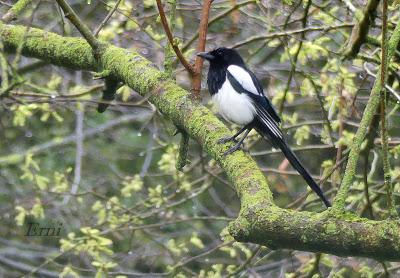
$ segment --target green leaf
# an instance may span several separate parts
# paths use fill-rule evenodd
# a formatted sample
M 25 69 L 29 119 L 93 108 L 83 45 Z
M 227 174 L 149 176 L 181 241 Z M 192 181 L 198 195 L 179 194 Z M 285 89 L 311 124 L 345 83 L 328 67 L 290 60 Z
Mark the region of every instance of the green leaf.
M 310 129 L 308 125 L 304 125 L 306 126 L 298 127 L 296 131 L 294 137 L 296 139 L 296 143 L 299 145 L 301 145 L 303 141 L 309 139 Z
M 63 270 L 59 275 L 60 278 L 78 278 L 80 277 L 79 274 L 74 271 L 73 270 L 70 266 L 71 265 L 66 265 L 68 266 L 65 266 Z
M 197 247 L 197 248 L 201 249 L 205 248 L 205 247 L 201 239 L 199 238 L 197 233 L 195 232 L 193 232 L 191 237 L 190 239 L 190 243 Z
M 44 210 L 41 201 L 37 197 L 36 202 L 32 208 L 30 213 L 36 218 L 39 219 L 43 219 L 44 217 Z
M 25 218 L 27 214 L 26 210 L 22 207 L 20 206 L 18 206 L 15 208 L 17 212 L 17 214 L 15 218 L 15 220 L 18 226 L 22 226 L 24 223 Z
M 127 86 L 125 85 L 121 87 L 117 90 L 117 94 L 120 94 L 123 101 L 126 102 L 129 98 L 131 94 L 131 89 Z

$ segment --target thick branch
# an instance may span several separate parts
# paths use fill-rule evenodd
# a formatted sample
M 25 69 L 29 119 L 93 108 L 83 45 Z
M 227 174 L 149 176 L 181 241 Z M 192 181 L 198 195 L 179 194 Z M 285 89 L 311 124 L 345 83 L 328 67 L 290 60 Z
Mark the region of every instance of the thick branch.
M 240 151 L 226 157 L 222 154 L 230 146 L 218 144 L 217 140 L 223 136 L 229 134 L 229 130 L 206 108 L 191 101 L 188 92 L 166 78 L 165 74 L 156 69 L 150 62 L 135 52 L 109 45 L 105 46 L 103 54 L 96 60 L 89 45 L 84 40 L 76 38 L 67 38 L 37 29 L 31 28 L 22 48 L 22 55 L 41 59 L 53 64 L 83 70 L 99 71 L 109 70 L 113 76 L 124 82 L 140 94 L 148 96 L 150 101 L 168 118 L 176 125 L 183 129 L 193 138 L 198 141 L 211 157 L 217 161 L 230 179 L 241 200 L 241 212 L 239 217 L 230 228 L 231 234 L 238 240 L 256 242 L 278 248 L 291 248 L 343 255 L 362 256 L 391 260 L 400 260 L 400 226 L 397 221 L 373 221 L 351 216 L 341 215 L 336 218 L 327 213 L 320 214 L 308 212 L 299 212 L 277 208 L 273 203 L 272 194 L 263 175 L 251 157 Z M 15 51 L 24 39 L 25 27 L 0 24 L 0 36 L 7 51 Z
M 366 40 L 370 26 L 373 22 L 376 15 L 375 14 L 380 0 L 369 0 L 358 22 L 353 29 L 346 48 L 343 54 L 345 58 L 349 59 L 355 57 L 358 53 L 362 45 Z
M 274 207 L 266 207 L 259 205 L 254 206 L 250 209 L 243 210 L 238 219 L 230 225 L 230 233 L 234 236 L 236 240 L 261 244 L 273 248 L 284 248 L 315 252 L 319 252 L 328 250 L 329 253 L 340 256 L 354 256 L 369 257 L 384 260 L 400 260 L 400 226 L 398 221 L 376 221 L 365 219 L 361 219 L 352 215 L 344 216 L 340 218 L 330 217 L 328 213 L 317 214 L 309 212 L 297 212 Z

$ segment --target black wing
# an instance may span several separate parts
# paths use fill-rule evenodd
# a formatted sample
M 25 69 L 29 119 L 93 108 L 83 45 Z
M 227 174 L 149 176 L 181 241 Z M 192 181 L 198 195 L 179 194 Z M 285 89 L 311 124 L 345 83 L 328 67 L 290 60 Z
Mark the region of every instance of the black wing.
M 266 109 L 277 122 L 280 123 L 281 121 L 281 120 L 275 109 L 272 105 L 268 99 L 265 95 L 262 87 L 259 80 L 257 78 L 254 73 L 249 70 L 246 70 L 250 75 L 257 90 L 259 94 L 264 100 L 265 101 L 264 105 Z
M 252 99 L 257 112 L 257 118 L 267 127 L 274 137 L 283 138 L 282 133 L 279 127 L 280 119 L 275 110 L 269 101 L 263 93 L 261 86 L 259 82 L 254 75 L 250 71 L 246 71 L 252 76 L 253 83 L 256 79 L 256 81 L 254 84 L 259 94 L 257 94 L 250 92 L 244 88 L 238 80 L 236 80 L 234 76 L 227 70 L 227 75 L 228 79 L 232 86 L 237 92 L 246 94 L 248 96 Z

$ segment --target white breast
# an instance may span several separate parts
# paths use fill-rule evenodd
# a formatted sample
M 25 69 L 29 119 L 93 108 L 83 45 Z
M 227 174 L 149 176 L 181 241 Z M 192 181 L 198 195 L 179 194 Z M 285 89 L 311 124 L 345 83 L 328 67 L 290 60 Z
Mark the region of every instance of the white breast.
M 226 120 L 242 126 L 247 124 L 251 122 L 254 118 L 256 112 L 253 104 L 251 99 L 245 94 L 241 94 L 236 92 L 227 78 L 223 85 L 219 90 L 217 94 L 213 95 L 212 99 L 217 108 L 219 112 L 224 118 Z

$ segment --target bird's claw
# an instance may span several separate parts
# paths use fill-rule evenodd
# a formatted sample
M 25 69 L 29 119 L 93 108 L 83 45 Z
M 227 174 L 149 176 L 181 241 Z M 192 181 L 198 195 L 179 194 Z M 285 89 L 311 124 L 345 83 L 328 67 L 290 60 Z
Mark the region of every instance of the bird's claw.
M 232 141 L 236 143 L 238 143 L 238 140 L 236 138 L 228 136 L 229 137 L 224 137 L 220 138 L 217 142 L 219 144 L 224 144 L 228 142 Z
M 226 151 L 225 151 L 223 155 L 226 156 L 233 153 L 234 152 L 240 149 L 241 149 L 240 145 L 238 144 L 234 146 Z

